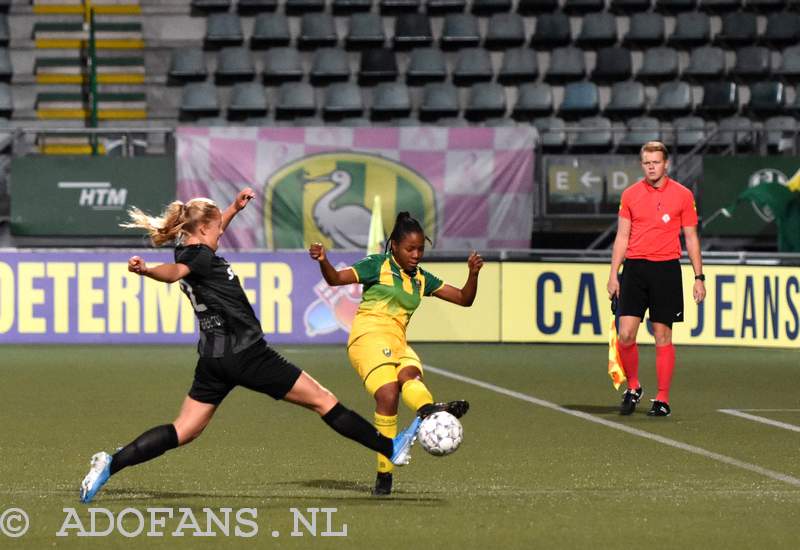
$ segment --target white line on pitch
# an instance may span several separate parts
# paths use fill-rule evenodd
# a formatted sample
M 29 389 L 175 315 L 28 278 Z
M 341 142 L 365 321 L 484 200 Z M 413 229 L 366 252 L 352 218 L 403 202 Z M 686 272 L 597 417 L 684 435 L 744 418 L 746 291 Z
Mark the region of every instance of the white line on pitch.
M 719 412 L 768 425 L 796 432 L 800 432 L 800 426 L 774 420 L 761 416 L 749 414 L 736 409 L 718 409 Z
M 438 368 L 425 365 L 424 368 L 431 372 L 504 395 L 598 424 L 691 453 L 701 456 L 795 486 L 800 488 L 800 479 L 789 475 L 746 462 L 702 448 L 605 419 L 580 411 L 569 409 L 554 403 L 496 385 Z
M 800 409 L 790 409 L 786 408 L 782 409 L 762 409 L 742 408 L 737 409 L 731 409 L 734 410 L 752 412 L 800 412 Z

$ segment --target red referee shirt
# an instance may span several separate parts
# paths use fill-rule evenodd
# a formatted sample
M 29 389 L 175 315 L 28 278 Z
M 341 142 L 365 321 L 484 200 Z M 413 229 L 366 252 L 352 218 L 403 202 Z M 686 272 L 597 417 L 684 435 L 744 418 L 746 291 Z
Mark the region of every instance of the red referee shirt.
M 631 220 L 631 230 L 625 258 L 665 261 L 679 258 L 681 254 L 680 239 L 680 227 L 696 226 L 698 222 L 693 193 L 675 180 L 665 177 L 663 185 L 656 190 L 643 179 L 626 189 L 622 194 L 619 212 L 619 216 Z

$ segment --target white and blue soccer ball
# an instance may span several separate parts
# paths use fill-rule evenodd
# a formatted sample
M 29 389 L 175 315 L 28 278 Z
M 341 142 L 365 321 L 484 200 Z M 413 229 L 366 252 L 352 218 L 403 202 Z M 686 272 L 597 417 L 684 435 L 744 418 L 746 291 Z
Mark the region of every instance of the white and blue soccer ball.
M 447 412 L 441 411 L 432 414 L 424 419 L 421 423 L 417 438 L 423 449 L 435 456 L 444 456 L 455 452 L 458 448 L 463 440 L 463 428 L 459 420 L 454 416 Z

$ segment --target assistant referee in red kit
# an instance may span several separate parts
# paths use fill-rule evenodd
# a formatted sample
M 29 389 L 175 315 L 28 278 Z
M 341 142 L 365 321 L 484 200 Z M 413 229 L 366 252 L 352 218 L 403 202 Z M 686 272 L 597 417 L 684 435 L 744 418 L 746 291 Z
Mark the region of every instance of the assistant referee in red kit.
M 638 377 L 638 352 L 636 336 L 647 309 L 655 337 L 658 391 L 648 415 L 662 417 L 671 415 L 669 391 L 675 364 L 675 349 L 672 343 L 672 324 L 684 320 L 684 311 L 680 259 L 681 254 L 680 233 L 683 228 L 686 250 L 694 271 L 693 299 L 698 304 L 706 295 L 697 225 L 698 221 L 693 193 L 678 182 L 668 177 L 669 155 L 666 147 L 662 142 L 652 141 L 644 144 L 639 154 L 645 177 L 625 190 L 621 197 L 616 238 L 613 247 L 608 286 L 609 299 L 619 298 L 617 313 L 619 317 L 618 350 L 628 385 L 619 412 L 624 415 L 632 415 L 644 392 Z M 624 266 L 622 276 L 618 277 L 620 266 Z

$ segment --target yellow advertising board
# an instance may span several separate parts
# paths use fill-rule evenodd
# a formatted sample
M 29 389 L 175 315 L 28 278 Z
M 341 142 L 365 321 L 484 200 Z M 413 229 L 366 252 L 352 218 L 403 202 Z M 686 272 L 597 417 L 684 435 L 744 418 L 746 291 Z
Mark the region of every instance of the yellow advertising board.
M 429 341 L 451 341 L 500 342 L 500 311 L 499 304 L 501 263 L 487 263 L 481 270 L 476 300 L 471 307 L 465 308 L 431 297 L 424 299 L 409 323 L 407 335 L 410 342 Z M 443 263 L 425 262 L 425 269 L 451 285 L 461 288 L 467 278 L 468 270 L 466 260 L 462 263 Z
M 748 266 L 705 266 L 707 296 L 703 303 L 696 305 L 692 299 L 693 273 L 690 265 L 683 265 L 683 277 L 685 322 L 674 324 L 673 341 L 680 344 L 781 347 L 800 347 L 800 267 Z M 501 289 L 502 318 L 500 339 L 505 342 L 565 342 L 598 343 L 607 341 L 607 322 L 610 312 L 607 290 L 609 264 L 528 263 L 503 263 Z M 639 342 L 653 343 L 644 324 L 639 333 Z

